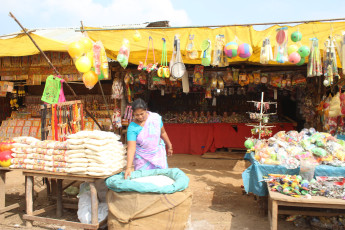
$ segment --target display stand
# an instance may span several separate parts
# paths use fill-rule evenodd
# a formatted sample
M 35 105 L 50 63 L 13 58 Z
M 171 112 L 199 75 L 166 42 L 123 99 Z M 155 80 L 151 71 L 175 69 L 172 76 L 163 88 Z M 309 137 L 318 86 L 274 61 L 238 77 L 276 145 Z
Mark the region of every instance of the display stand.
M 26 186 L 26 213 L 23 218 L 26 222 L 26 227 L 32 227 L 32 222 L 35 221 L 46 223 L 68 226 L 76 228 L 89 229 L 97 229 L 107 221 L 107 217 L 102 223 L 98 223 L 98 202 L 97 191 L 95 185 L 96 180 L 101 179 L 105 179 L 110 176 L 99 177 L 84 175 L 79 175 L 63 173 L 56 173 L 43 171 L 29 170 L 23 170 L 23 175 L 25 176 Z M 63 189 L 62 184 L 64 179 L 69 180 L 84 182 L 88 182 L 90 186 L 91 198 L 91 224 L 84 224 L 84 223 L 68 221 L 51 218 L 37 216 L 48 211 L 56 209 L 56 217 L 59 218 L 63 215 L 63 208 L 79 209 L 77 204 L 63 203 L 62 198 Z M 34 181 L 34 177 L 40 177 L 53 179 L 57 180 L 57 200 L 56 204 L 37 210 L 33 211 L 33 201 L 32 190 Z M 114 173 L 113 175 L 120 173 L 122 169 Z
M 295 215 L 318 216 L 333 216 L 344 215 L 345 211 L 345 201 L 340 199 L 334 199 L 318 196 L 314 196 L 310 199 L 302 198 L 298 198 L 290 196 L 285 195 L 278 192 L 270 191 L 270 188 L 268 188 L 269 192 L 269 199 L 268 216 L 270 224 L 270 230 L 278 230 L 278 214 L 291 215 Z M 330 212 L 305 211 L 297 210 L 283 210 L 279 211 L 279 206 L 300 207 L 305 207 L 326 209 L 339 209 L 344 211 L 340 213 Z
M 258 124 L 248 124 L 246 125 L 251 126 L 258 130 L 257 131 L 257 132 L 259 136 L 258 139 L 260 140 L 264 131 L 262 130 L 267 130 L 270 128 L 276 127 L 274 126 L 269 126 L 265 124 L 269 121 L 268 120 L 270 115 L 274 115 L 277 113 L 265 113 L 264 110 L 264 104 L 266 105 L 275 104 L 277 109 L 277 102 L 264 102 L 264 92 L 262 92 L 261 95 L 261 101 L 247 101 L 253 103 L 254 103 L 260 106 L 260 113 L 251 113 L 256 115 L 255 116 L 250 118 L 255 119 L 258 121 Z

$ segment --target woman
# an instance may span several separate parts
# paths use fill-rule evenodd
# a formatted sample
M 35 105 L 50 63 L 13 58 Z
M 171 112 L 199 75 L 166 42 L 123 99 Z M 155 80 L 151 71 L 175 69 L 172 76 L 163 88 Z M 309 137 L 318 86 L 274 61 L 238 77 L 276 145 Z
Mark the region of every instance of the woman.
M 132 166 L 134 163 L 134 170 L 164 169 L 168 167 L 166 155 L 171 156 L 173 153 L 172 145 L 164 128 L 161 116 L 156 113 L 154 113 L 147 111 L 147 104 L 140 98 L 135 100 L 132 104 L 134 118 L 134 122 L 131 122 L 127 131 L 127 142 L 128 146 L 127 157 L 127 168 L 125 174 L 125 180 L 130 176 L 132 170 Z M 165 144 L 168 149 L 168 153 L 166 153 Z

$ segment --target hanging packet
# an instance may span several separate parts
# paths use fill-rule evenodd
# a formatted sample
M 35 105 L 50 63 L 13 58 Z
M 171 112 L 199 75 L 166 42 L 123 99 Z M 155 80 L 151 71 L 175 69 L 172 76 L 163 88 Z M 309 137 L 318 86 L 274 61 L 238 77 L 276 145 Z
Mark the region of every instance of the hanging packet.
M 49 104 L 54 104 L 58 103 L 59 98 L 61 89 L 61 80 L 59 77 L 55 77 L 52 75 L 51 75 L 47 77 L 44 90 L 42 95 L 41 100 Z

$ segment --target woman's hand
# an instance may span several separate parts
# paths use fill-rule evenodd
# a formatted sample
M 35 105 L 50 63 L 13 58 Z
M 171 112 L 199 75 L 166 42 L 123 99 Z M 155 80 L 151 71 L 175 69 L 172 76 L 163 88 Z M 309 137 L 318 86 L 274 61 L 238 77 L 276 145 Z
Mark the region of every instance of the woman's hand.
M 132 168 L 131 167 L 127 167 L 125 173 L 125 179 L 129 178 L 131 176 Z
M 173 149 L 172 148 L 168 148 L 167 156 L 168 154 L 168 156 L 172 156 L 173 154 Z

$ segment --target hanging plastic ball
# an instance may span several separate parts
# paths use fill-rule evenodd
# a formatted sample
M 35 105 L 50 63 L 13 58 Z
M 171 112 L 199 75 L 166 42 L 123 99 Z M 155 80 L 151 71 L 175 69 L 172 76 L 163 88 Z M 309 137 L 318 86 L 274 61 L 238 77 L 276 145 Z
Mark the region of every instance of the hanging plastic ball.
M 77 70 L 82 73 L 88 72 L 91 69 L 92 65 L 90 60 L 87 56 L 83 56 L 79 58 L 78 58 L 75 63 Z
M 286 41 L 288 36 L 287 35 L 287 34 L 286 30 L 281 29 L 281 30 L 278 31 L 276 36 L 276 40 L 278 44 L 282 44 Z
M 288 48 L 288 55 L 290 55 L 290 54 L 298 51 L 298 46 L 296 45 L 290 45 Z
M 231 42 L 227 43 L 224 47 L 224 51 L 226 56 L 230 58 L 236 57 L 238 53 L 238 44 L 235 42 Z
M 86 56 L 87 57 L 88 57 L 90 61 L 92 66 L 93 66 L 94 60 L 94 53 L 95 52 L 91 51 L 87 53 Z
M 246 140 L 244 144 L 247 149 L 251 149 L 254 145 L 253 141 L 249 139 L 247 140 Z
M 296 31 L 292 33 L 291 35 L 291 39 L 294 43 L 295 42 L 301 41 L 302 37 L 302 36 L 301 32 L 297 31 Z
M 240 45 L 239 44 L 238 51 L 238 56 L 244 59 L 249 58 L 252 54 L 253 51 L 251 46 L 249 44 L 245 43 L 244 43 Z
M 77 58 L 83 55 L 85 50 L 85 48 L 84 46 L 81 42 L 77 41 L 75 42 L 73 42 L 69 45 L 68 50 L 69 55 L 73 58 Z
M 91 51 L 93 47 L 93 44 L 91 39 L 87 37 L 84 37 L 79 40 L 79 41 L 84 47 L 84 52 L 86 53 Z
M 305 64 L 305 57 L 301 57 L 300 61 L 295 65 L 300 66 L 304 64 Z
M 85 73 L 84 73 L 82 77 L 84 85 L 87 87 L 85 88 L 92 89 L 97 82 L 98 82 L 98 78 L 97 74 L 93 71 L 89 71 Z
M 136 42 L 140 41 L 142 37 L 141 36 L 140 32 L 137 30 L 136 30 L 133 36 L 133 40 Z
M 298 52 L 302 58 L 308 56 L 309 56 L 310 52 L 310 50 L 308 46 L 301 46 L 298 50 Z
M 300 62 L 301 58 L 301 56 L 296 52 L 294 52 L 290 54 L 288 58 L 289 62 L 293 64 L 296 64 Z
M 327 87 L 329 86 L 329 82 L 326 78 L 323 82 L 324 86 Z

